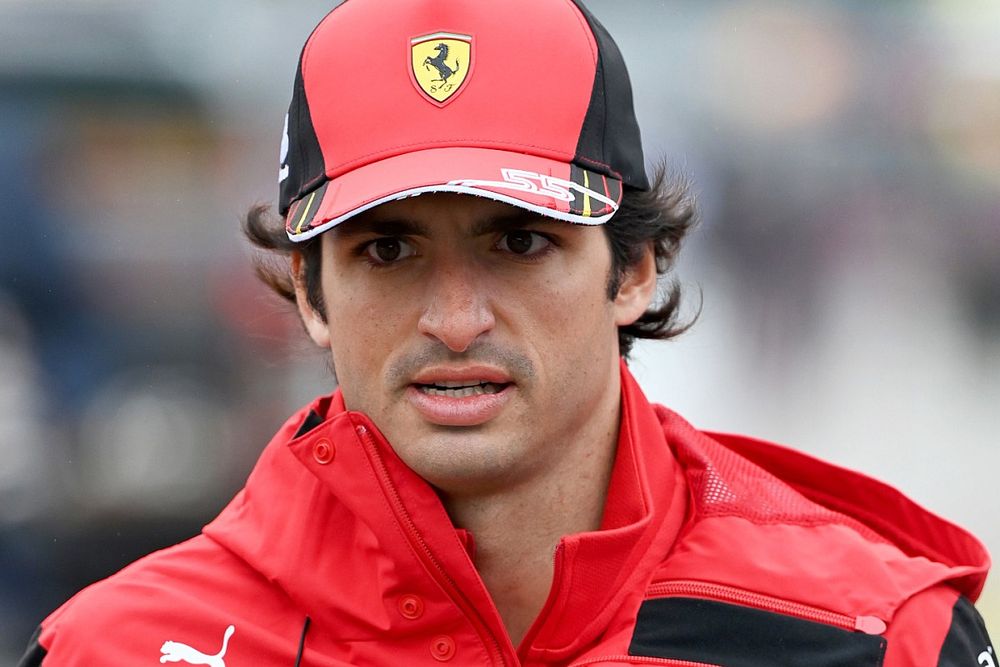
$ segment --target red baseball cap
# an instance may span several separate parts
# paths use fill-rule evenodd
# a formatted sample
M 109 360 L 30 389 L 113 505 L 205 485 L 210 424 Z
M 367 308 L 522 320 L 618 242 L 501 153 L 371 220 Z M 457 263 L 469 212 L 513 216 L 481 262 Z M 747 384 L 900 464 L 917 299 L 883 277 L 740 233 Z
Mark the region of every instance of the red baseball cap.
M 292 241 L 304 241 L 380 203 L 429 192 L 456 192 L 488 197 L 561 220 L 582 224 L 603 224 L 617 211 L 624 185 L 648 190 L 639 130 L 634 114 L 629 76 L 619 50 L 604 27 L 576 0 L 346 0 L 322 20 L 303 46 L 281 146 L 279 208 Z

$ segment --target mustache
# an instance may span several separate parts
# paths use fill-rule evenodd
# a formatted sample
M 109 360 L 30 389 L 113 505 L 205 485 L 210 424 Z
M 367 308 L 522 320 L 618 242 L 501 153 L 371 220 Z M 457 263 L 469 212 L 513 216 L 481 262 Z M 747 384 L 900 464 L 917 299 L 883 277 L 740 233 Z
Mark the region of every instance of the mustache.
M 528 357 L 516 351 L 491 342 L 477 342 L 462 352 L 454 352 L 442 344 L 428 341 L 426 346 L 405 353 L 392 363 L 387 370 L 387 378 L 393 386 L 410 384 L 411 378 L 424 368 L 432 365 L 463 364 L 475 363 L 494 366 L 505 371 L 516 384 L 533 379 L 536 373 L 534 364 Z

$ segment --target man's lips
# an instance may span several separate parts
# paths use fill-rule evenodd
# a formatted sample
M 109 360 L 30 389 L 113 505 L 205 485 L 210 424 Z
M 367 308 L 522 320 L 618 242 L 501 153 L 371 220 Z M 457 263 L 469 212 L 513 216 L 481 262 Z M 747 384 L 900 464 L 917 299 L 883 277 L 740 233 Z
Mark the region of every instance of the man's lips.
M 495 367 L 482 365 L 477 366 L 455 367 L 431 367 L 423 369 L 412 378 L 412 383 L 416 385 L 458 386 L 454 383 L 464 386 L 470 386 L 481 383 L 504 384 L 510 384 L 512 381 L 509 375 L 504 371 Z
M 436 425 L 455 426 L 473 426 L 485 423 L 498 415 L 511 397 L 515 385 L 504 371 L 491 367 L 480 366 L 461 368 L 426 368 L 416 375 L 406 391 L 407 400 L 425 420 Z
M 415 386 L 427 395 L 457 398 L 465 398 L 473 396 L 488 394 L 495 394 L 503 390 L 507 385 L 494 383 L 469 381 L 455 382 L 444 382 L 440 381 L 430 384 L 419 384 Z

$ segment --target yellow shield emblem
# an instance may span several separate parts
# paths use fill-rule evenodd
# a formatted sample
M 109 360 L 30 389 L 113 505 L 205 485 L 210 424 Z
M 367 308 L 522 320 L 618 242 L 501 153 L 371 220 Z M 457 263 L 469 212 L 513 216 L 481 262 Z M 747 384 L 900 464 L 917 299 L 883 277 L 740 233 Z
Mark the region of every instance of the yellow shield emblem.
M 448 102 L 462 87 L 470 74 L 472 55 L 472 36 L 452 33 L 440 32 L 411 39 L 411 56 L 413 80 L 417 88 L 431 101 L 440 106 Z

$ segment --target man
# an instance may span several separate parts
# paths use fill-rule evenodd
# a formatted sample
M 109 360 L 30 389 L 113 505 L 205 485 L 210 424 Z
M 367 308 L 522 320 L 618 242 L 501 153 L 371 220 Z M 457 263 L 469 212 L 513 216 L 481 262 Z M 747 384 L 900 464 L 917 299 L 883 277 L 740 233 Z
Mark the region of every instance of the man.
M 680 331 L 677 289 L 656 302 L 657 276 L 667 271 L 694 214 L 684 191 L 661 176 L 647 182 L 626 70 L 611 37 L 583 6 L 569 0 L 348 0 L 324 18 L 303 49 L 281 147 L 279 224 L 256 208 L 245 223 L 253 242 L 290 257 L 288 274 L 261 268 L 262 277 L 297 306 L 309 336 L 330 353 L 340 388 L 291 417 L 265 450 L 245 489 L 199 537 L 148 557 L 82 592 L 44 621 L 21 665 L 131 665 L 176 662 L 211 665 L 747 665 L 994 665 L 993 647 L 972 604 L 982 587 L 989 559 L 976 538 L 920 509 L 878 482 L 760 441 L 701 433 L 666 408 L 649 405 L 623 362 L 635 337 L 667 338 Z

